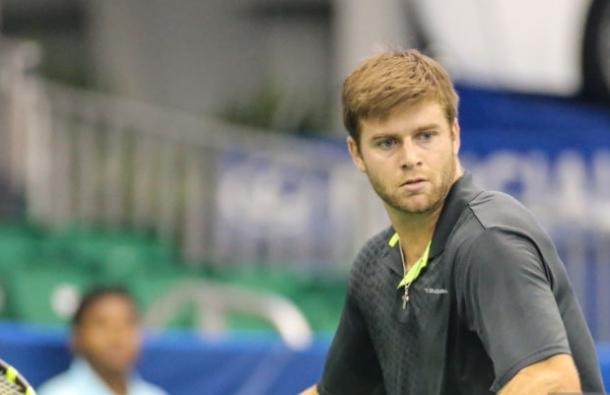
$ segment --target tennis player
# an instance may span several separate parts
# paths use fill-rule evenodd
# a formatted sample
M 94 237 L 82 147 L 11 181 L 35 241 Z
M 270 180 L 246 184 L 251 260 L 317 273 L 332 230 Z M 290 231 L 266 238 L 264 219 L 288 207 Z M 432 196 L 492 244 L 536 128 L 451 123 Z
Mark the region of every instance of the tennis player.
M 75 354 L 75 358 L 68 371 L 48 381 L 37 391 L 40 395 L 167 395 L 163 390 L 143 380 L 133 372 L 133 366 L 140 350 L 139 318 L 135 303 L 127 291 L 118 287 L 103 287 L 94 289 L 84 296 L 73 318 L 72 326 L 71 347 Z
M 347 145 L 356 167 L 367 175 L 373 188 L 384 204 L 392 226 L 368 241 L 357 256 L 350 275 L 346 301 L 338 329 L 328 353 L 320 382 L 302 393 L 329 395 L 355 394 L 470 395 L 497 393 L 504 395 L 546 395 L 550 393 L 602 393 L 603 389 L 594 344 L 560 259 L 551 240 L 526 208 L 508 195 L 479 188 L 459 162 L 460 129 L 457 117 L 458 98 L 448 74 L 436 61 L 414 50 L 380 53 L 364 61 L 345 80 L 343 88 L 343 118 L 348 133 Z

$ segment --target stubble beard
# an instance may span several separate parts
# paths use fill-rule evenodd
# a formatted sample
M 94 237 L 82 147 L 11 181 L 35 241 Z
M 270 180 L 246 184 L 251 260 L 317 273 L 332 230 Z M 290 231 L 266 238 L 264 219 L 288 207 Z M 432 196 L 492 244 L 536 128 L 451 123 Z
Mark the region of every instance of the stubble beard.
M 431 190 L 426 192 L 427 201 L 423 204 L 415 202 L 408 202 L 415 196 L 409 197 L 400 196 L 399 191 L 390 191 L 379 179 L 372 177 L 368 174 L 369 181 L 377 194 L 383 201 L 386 205 L 396 211 L 406 214 L 422 214 L 436 211 L 442 205 L 447 194 L 453 183 L 457 170 L 456 162 L 452 159 L 449 165 L 441 171 L 440 176 L 441 176 L 438 184 L 431 183 Z

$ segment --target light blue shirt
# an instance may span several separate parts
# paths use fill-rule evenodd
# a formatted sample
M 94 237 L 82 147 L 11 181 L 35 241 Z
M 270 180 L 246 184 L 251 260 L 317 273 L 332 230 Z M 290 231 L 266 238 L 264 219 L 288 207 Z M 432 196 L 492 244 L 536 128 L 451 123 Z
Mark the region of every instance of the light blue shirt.
M 115 395 L 112 391 L 96 374 L 85 360 L 76 357 L 67 371 L 51 379 L 42 385 L 37 392 L 38 395 Z M 136 375 L 129 378 L 128 387 L 128 395 L 167 395 L 167 393 L 158 387 L 144 381 Z

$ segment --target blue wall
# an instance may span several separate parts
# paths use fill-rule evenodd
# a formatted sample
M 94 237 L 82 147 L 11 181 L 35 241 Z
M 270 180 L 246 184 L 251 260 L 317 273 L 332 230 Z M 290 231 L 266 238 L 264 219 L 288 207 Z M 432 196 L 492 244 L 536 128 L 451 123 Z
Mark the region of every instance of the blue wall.
M 146 338 L 142 355 L 138 364 L 138 371 L 146 379 L 163 387 L 172 395 L 239 395 L 279 395 L 294 394 L 316 382 L 321 373 L 325 353 L 329 343 L 329 337 L 322 337 L 306 350 L 296 352 L 288 349 L 273 335 L 262 333 L 243 333 L 215 339 L 203 338 L 186 332 L 176 333 Z M 16 367 L 35 387 L 68 367 L 70 358 L 65 331 L 57 328 L 41 327 L 5 323 L 0 325 L 0 357 Z

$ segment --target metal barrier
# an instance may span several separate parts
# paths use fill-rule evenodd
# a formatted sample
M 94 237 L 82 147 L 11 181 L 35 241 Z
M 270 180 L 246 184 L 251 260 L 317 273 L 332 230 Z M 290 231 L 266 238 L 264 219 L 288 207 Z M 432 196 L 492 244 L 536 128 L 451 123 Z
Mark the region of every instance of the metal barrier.
M 13 192 L 21 193 L 25 191 L 28 180 L 28 165 L 25 153 L 28 149 L 26 145 L 28 140 L 28 133 L 37 124 L 38 116 L 31 110 L 35 105 L 36 98 L 40 96 L 37 91 L 37 86 L 28 75 L 32 68 L 36 66 L 40 56 L 38 47 L 32 43 L 24 43 L 1 39 L 0 44 L 0 138 L 2 142 L 0 146 L 0 176 L 4 182 L 8 182 Z
M 273 132 L 226 124 L 210 118 L 193 116 L 126 99 L 74 89 L 42 80 L 28 71 L 36 63 L 30 47 L 17 46 L 4 59 L 13 58 L 13 62 L 4 68 L 0 92 L 6 110 L 3 142 L 11 163 L 0 163 L 0 169 L 9 169 L 12 182 L 26 197 L 29 218 L 51 227 L 59 227 L 74 221 L 135 229 L 153 229 L 164 238 L 178 244 L 189 262 L 227 265 L 246 261 L 263 265 L 294 265 L 306 271 L 345 271 L 360 243 L 383 225 L 385 216 L 365 181 L 352 167 L 344 153 L 338 153 L 317 143 Z M 379 223 L 373 223 L 367 215 L 347 221 L 349 205 L 366 214 L 379 209 Z M 343 242 L 337 244 L 328 232 L 319 232 L 320 228 L 339 231 Z

